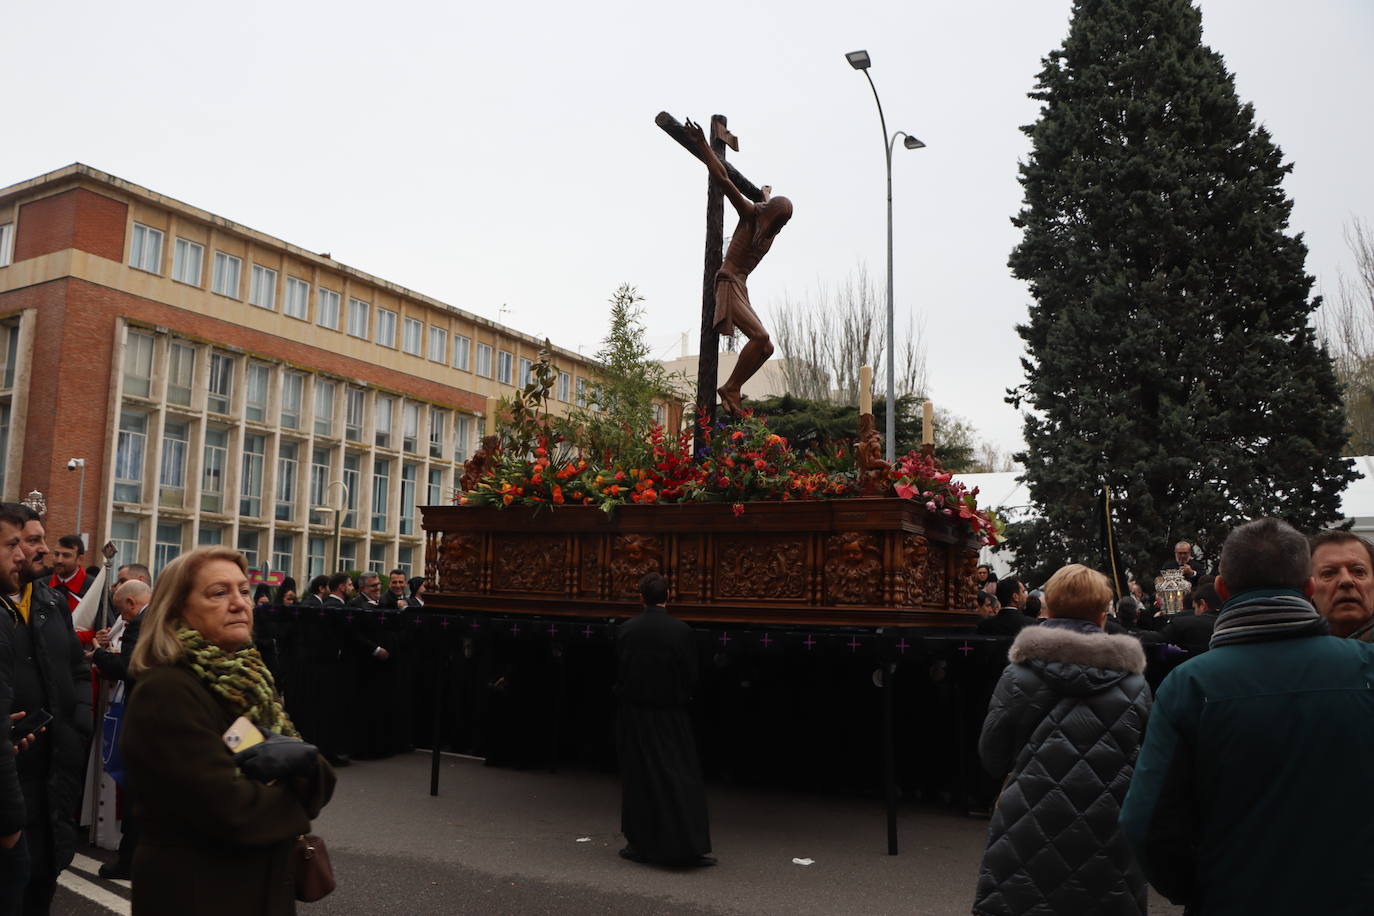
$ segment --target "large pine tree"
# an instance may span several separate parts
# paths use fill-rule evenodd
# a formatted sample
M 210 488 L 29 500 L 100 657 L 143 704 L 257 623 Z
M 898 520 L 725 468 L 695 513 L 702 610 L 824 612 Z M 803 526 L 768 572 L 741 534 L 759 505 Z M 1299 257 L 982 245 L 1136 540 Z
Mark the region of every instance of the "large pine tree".
M 1202 43 L 1200 12 L 1187 0 L 1077 0 L 1065 44 L 1045 57 L 1033 97 L 1043 103 L 1038 121 L 1025 128 L 1034 150 L 1020 168 L 1025 205 L 1014 222 L 1024 233 L 1009 262 L 1015 276 L 1028 282 L 1034 299 L 1028 324 L 1017 327 L 1026 344 L 1025 383 L 1010 392 L 1009 402 L 1025 408 L 1026 476 L 1039 519 L 1015 530 L 1013 544 L 1024 569 L 1041 572 L 1068 561 L 1102 563 L 1096 499 L 1104 484 L 1112 489 L 1118 550 L 1137 576 L 1153 577 L 1179 538 L 1199 542 L 1213 564 L 1227 530 L 1243 520 L 1267 513 L 1309 530 L 1338 518 L 1339 493 L 1354 475 L 1340 455 L 1345 441 L 1340 393 L 1329 358 L 1308 322 L 1315 307 L 1302 236 L 1289 231 L 1290 202 L 1281 185 L 1290 167 L 1249 104 L 1242 104 L 1221 56 Z

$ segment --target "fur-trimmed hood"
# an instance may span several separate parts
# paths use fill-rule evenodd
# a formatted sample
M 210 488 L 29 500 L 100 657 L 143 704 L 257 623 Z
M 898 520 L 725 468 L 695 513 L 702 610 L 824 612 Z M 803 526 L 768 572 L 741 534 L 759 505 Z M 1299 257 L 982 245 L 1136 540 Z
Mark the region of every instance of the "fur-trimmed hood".
M 1038 625 L 1024 628 L 1013 642 L 1008 657 L 1010 662 L 1028 666 L 1060 692 L 1078 695 L 1098 692 L 1117 683 L 1130 674 L 1144 674 L 1146 662 L 1142 645 L 1135 637 L 1123 634 L 1111 635 L 1094 628 L 1091 632 L 1085 627 Z

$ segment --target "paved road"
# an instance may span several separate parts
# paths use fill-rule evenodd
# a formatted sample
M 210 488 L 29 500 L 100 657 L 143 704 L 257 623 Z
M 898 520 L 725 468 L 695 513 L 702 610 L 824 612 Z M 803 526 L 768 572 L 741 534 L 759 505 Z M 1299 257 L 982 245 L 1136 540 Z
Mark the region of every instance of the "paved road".
M 684 916 L 880 914 L 926 914 L 940 916 L 968 913 L 987 823 L 932 809 L 904 807 L 899 822 L 903 853 L 887 857 L 880 801 L 711 786 L 712 837 L 720 865 L 699 871 L 640 866 L 618 859 L 618 786 L 611 775 L 581 772 L 522 772 L 484 767 L 478 760 L 444 758 L 440 797 L 428 796 L 428 755 L 420 754 L 362 763 L 341 771 L 338 792 L 315 828 L 328 842 L 341 886 L 323 902 L 299 907 L 303 916 L 370 916 L 374 914 L 557 914 L 561 916 L 677 914 Z M 126 911 L 127 888 L 72 872 L 65 883 L 120 899 L 91 900 L 64 886 L 54 913 L 90 916 Z M 1180 910 L 1155 900 L 1151 912 L 1176 915 Z M 792 864 L 793 857 L 815 860 L 810 866 Z

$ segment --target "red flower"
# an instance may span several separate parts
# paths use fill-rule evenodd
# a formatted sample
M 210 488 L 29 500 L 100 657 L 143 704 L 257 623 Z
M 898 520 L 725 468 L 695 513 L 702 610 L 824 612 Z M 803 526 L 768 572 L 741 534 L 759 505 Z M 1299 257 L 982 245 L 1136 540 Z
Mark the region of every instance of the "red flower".
M 737 517 L 741 516 L 745 510 L 743 503 L 733 503 L 732 508 L 733 514 Z

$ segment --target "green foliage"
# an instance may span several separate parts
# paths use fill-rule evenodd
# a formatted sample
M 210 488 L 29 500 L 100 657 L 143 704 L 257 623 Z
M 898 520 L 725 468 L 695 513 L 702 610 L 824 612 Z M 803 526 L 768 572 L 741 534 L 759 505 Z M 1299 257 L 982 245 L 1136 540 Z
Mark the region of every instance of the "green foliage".
M 1016 528 L 1012 543 L 1027 568 L 1047 568 L 1066 561 L 1100 562 L 1094 500 L 1104 482 L 1114 490 L 1119 551 L 1137 577 L 1152 577 L 1179 538 L 1197 541 L 1213 561 L 1228 530 L 1242 520 L 1268 513 L 1308 530 L 1338 518 L 1339 493 L 1354 474 L 1339 456 L 1345 440 L 1338 386 L 1328 357 L 1308 323 L 1315 306 L 1301 236 L 1287 232 L 1291 203 L 1280 185 L 1291 167 L 1237 94 L 1220 55 L 1202 44 L 1200 13 L 1186 0 L 1079 0 L 1065 44 L 1045 57 L 1033 97 L 1044 103 L 1038 120 L 1026 128 L 1034 150 L 1020 168 L 1025 205 L 1014 222 L 1024 233 L 1009 262 L 1015 276 L 1028 282 L 1034 301 L 1024 327 L 1026 382 L 1009 393 L 1009 402 L 1026 408 L 1022 460 L 1039 521 Z
M 799 451 L 824 451 L 827 444 L 856 438 L 858 434 L 857 408 L 785 395 L 749 402 L 749 407 L 767 419 L 770 429 L 787 439 Z M 945 469 L 953 473 L 963 473 L 974 469 L 975 431 L 966 420 L 937 408 L 935 424 L 935 451 Z M 900 455 L 921 448 L 922 418 L 920 397 L 908 394 L 897 398 L 896 453 Z M 886 403 L 884 398 L 876 398 L 873 405 L 876 428 L 881 432 L 885 429 Z

